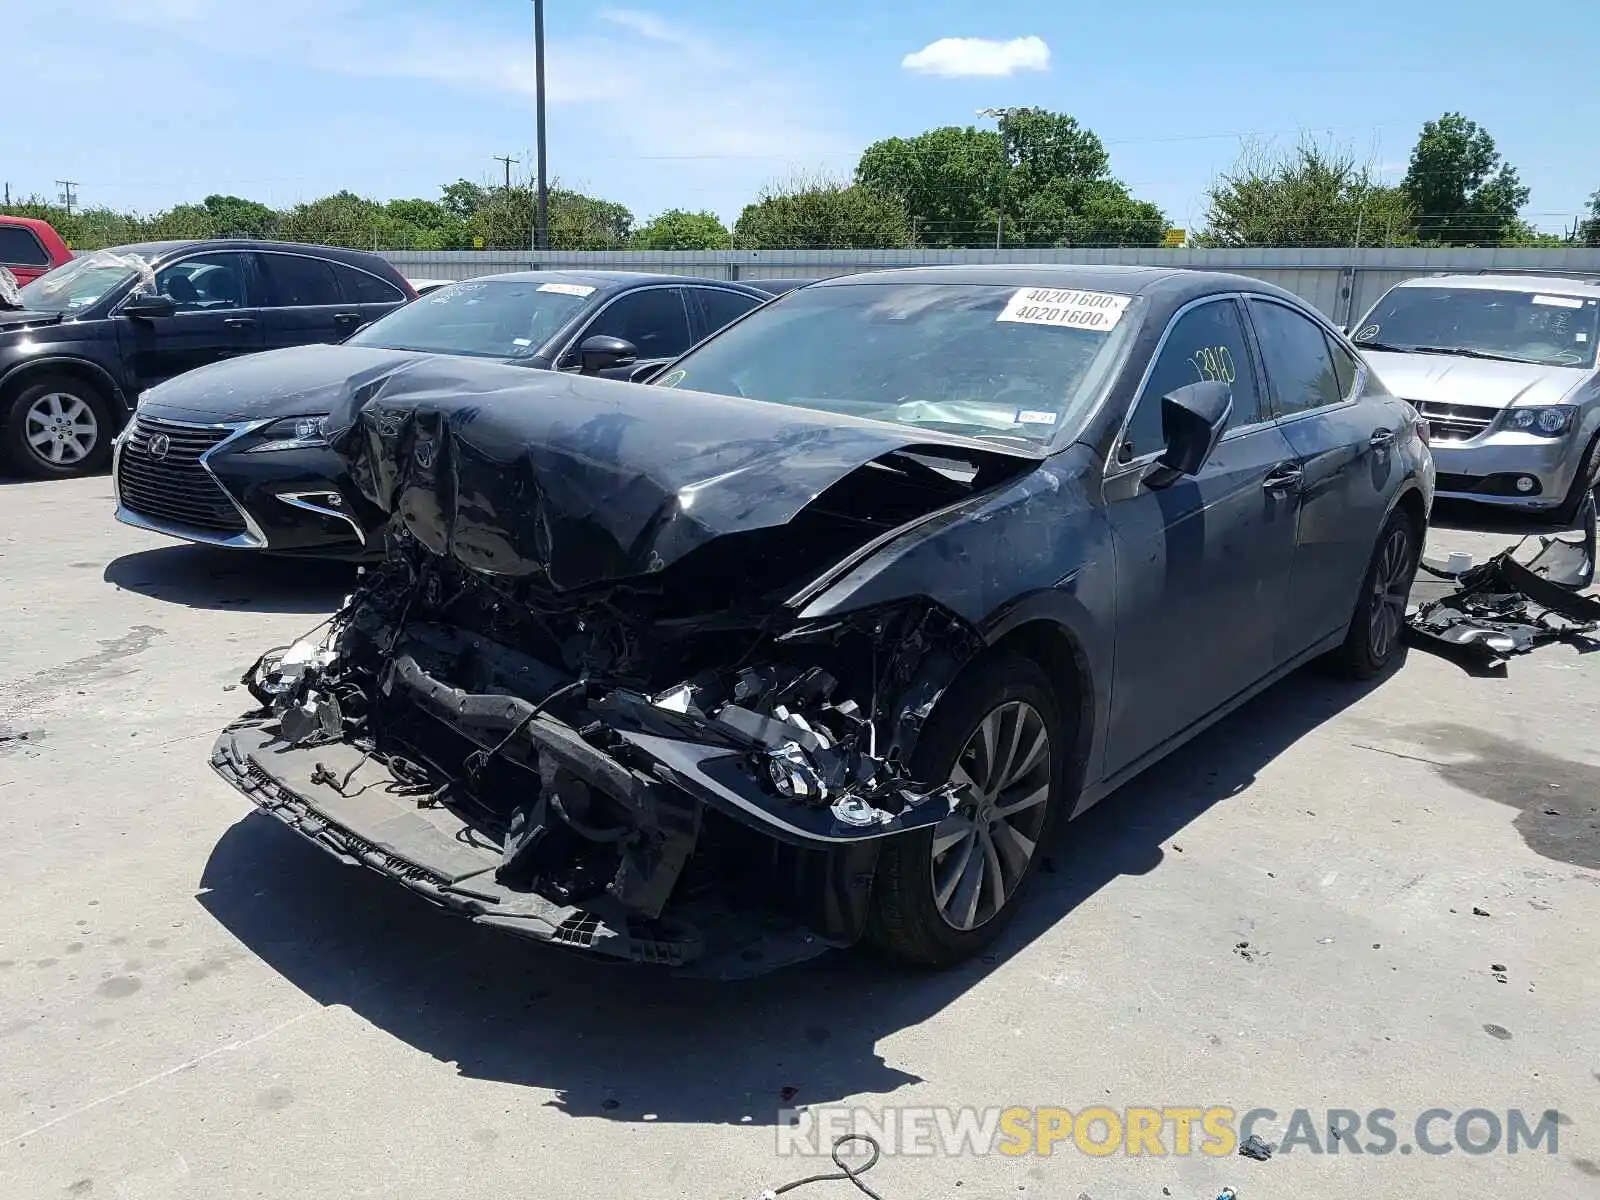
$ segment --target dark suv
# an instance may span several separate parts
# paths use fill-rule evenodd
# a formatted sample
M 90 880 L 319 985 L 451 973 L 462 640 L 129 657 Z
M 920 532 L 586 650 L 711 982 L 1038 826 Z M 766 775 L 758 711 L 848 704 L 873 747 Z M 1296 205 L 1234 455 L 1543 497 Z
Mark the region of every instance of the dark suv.
M 113 440 L 145 390 L 194 367 L 261 350 L 337 340 L 415 297 L 413 287 L 389 264 L 377 255 L 320 246 L 228 240 L 148 243 L 90 252 L 21 288 L 21 310 L 0 309 L 0 460 L 23 474 L 47 478 L 87 474 L 106 467 Z

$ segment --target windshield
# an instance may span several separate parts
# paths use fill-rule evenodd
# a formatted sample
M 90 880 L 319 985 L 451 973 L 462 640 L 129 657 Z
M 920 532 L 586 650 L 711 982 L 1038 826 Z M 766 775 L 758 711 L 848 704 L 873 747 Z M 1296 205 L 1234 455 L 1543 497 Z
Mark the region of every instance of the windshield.
M 1354 335 L 1355 343 L 1374 349 L 1405 351 L 1419 349 L 1563 367 L 1593 367 L 1600 315 L 1600 297 L 1579 297 L 1483 288 L 1396 286 L 1378 302 Z
M 422 352 L 505 359 L 533 356 L 578 310 L 585 306 L 596 289 L 590 285 L 544 281 L 466 281 L 443 288 L 398 309 L 353 335 L 346 344 Z
M 74 313 L 93 305 L 137 272 L 148 275 L 149 268 L 142 259 L 106 249 L 81 256 L 48 272 L 20 289 L 20 298 L 25 309 L 39 311 Z
M 1128 327 L 1129 296 L 1057 288 L 925 283 L 865 283 L 805 288 L 763 307 L 681 359 L 658 383 L 975 436 L 1040 444 L 1078 422 L 1106 377 Z

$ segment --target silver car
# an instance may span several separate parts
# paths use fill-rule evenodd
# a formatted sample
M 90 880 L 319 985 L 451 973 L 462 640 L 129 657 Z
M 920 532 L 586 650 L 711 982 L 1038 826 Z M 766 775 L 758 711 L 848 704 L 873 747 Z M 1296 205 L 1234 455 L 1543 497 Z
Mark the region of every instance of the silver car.
M 1483 274 L 1416 278 L 1394 286 L 1353 329 L 1353 339 L 1391 392 L 1411 401 L 1429 422 L 1439 495 L 1547 513 L 1569 521 L 1600 476 L 1600 378 L 1596 371 L 1596 344 L 1600 337 L 1600 279 Z

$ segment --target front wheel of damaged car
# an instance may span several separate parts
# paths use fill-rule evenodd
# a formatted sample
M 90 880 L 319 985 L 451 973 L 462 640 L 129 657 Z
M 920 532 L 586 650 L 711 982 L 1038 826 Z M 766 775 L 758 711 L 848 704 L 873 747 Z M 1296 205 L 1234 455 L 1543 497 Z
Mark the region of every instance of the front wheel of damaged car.
M 869 931 L 872 941 L 895 957 L 927 965 L 947 965 L 972 955 L 991 942 L 1015 912 L 1042 858 L 1063 799 L 1067 751 L 1061 743 L 1060 707 L 1044 672 L 1030 660 L 1001 652 L 979 662 L 952 685 L 921 734 L 911 765 L 915 777 L 947 780 L 959 786 L 957 809 L 940 825 L 889 841 L 884 847 L 874 885 Z

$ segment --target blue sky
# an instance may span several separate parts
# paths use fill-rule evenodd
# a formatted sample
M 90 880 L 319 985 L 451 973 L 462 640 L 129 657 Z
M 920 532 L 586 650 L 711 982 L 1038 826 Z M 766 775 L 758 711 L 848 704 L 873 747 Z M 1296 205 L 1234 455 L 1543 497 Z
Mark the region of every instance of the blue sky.
M 1542 228 L 1561 229 L 1600 185 L 1600 107 L 1593 0 L 1543 0 L 1521 30 L 1503 6 L 1482 0 L 1349 0 L 1341 6 L 1261 0 L 1091 0 L 879 1 L 629 0 L 616 4 L 547 0 L 550 168 L 559 180 L 626 203 L 641 219 L 666 207 L 710 208 L 730 220 L 762 184 L 806 171 L 847 175 L 860 149 L 876 138 L 972 121 L 977 107 L 1033 103 L 1072 113 L 1107 141 L 1116 174 L 1181 226 L 1201 224 L 1205 186 L 1251 143 L 1291 145 L 1303 134 L 1347 148 L 1397 179 L 1422 121 L 1456 109 L 1484 124 L 1534 192 L 1525 215 Z M 12 101 L 0 130 L 0 174 L 15 194 L 54 193 L 56 179 L 77 179 L 80 202 L 150 211 L 222 190 L 282 205 L 345 187 L 377 197 L 429 195 L 454 178 L 499 179 L 495 154 L 517 155 L 526 174 L 533 140 L 531 0 L 5 0 L 5 51 Z M 1011 46 L 928 47 L 945 38 L 1038 39 Z

